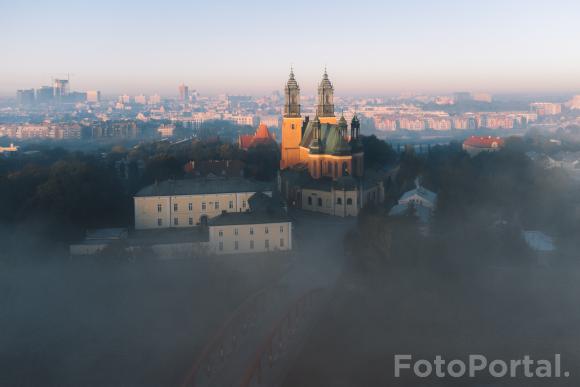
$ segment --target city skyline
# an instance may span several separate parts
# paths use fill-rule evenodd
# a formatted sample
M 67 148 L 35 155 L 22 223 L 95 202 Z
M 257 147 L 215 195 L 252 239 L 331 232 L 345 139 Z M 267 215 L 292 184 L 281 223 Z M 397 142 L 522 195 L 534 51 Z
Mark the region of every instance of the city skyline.
M 249 3 L 220 2 L 209 4 L 193 4 L 172 0 L 160 7 L 152 2 L 118 4 L 108 0 L 86 13 L 86 3 L 59 0 L 50 4 L 16 3 L 0 5 L 0 36 L 11 37 L 3 42 L 6 51 L 11 54 L 0 75 L 0 95 L 13 96 L 16 89 L 37 88 L 69 73 L 74 90 L 101 90 L 104 95 L 154 93 L 169 96 L 177 95 L 177 85 L 183 83 L 205 94 L 232 93 L 258 95 L 282 89 L 281 81 L 292 65 L 305 95 L 313 95 L 325 65 L 343 95 L 394 95 L 403 92 L 444 93 L 461 90 L 501 93 L 574 93 L 580 91 L 580 52 L 573 50 L 576 36 L 574 17 L 580 13 L 580 3 L 564 0 L 555 1 L 548 7 L 538 1 L 491 1 L 467 4 L 454 0 L 433 3 L 415 0 L 404 3 L 363 1 L 355 4 L 343 1 L 310 4 L 301 0 L 281 5 L 255 0 Z

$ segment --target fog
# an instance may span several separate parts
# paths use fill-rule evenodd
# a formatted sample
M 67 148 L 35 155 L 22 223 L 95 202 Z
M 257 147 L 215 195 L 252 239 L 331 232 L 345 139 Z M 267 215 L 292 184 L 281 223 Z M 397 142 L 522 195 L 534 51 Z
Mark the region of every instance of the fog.
M 519 147 L 539 148 L 534 139 L 513 140 L 503 151 L 471 157 L 455 145 L 431 148 L 420 156 L 409 150 L 398 156 L 396 168 L 385 170 L 385 205 L 364 207 L 358 218 L 340 218 L 290 209 L 293 226 L 293 251 L 284 253 L 168 258 L 148 256 L 119 256 L 69 257 L 65 235 L 75 236 L 74 224 L 60 224 L 47 212 L 0 226 L 3 247 L 0 259 L 0 386 L 180 386 L 200 361 L 201 350 L 211 344 L 225 322 L 240 323 L 231 316 L 259 291 L 266 295 L 258 313 L 250 313 L 252 329 L 243 337 L 225 335 L 219 345 L 234 341 L 241 343 L 225 357 L 207 385 L 219 386 L 242 385 L 243 377 L 260 368 L 265 385 L 302 386 L 518 386 L 575 386 L 580 378 L 579 321 L 580 263 L 578 259 L 578 184 L 559 168 L 545 169 L 525 156 Z M 562 370 L 571 372 L 569 379 L 491 379 L 486 373 L 477 378 L 419 378 L 407 371 L 402 378 L 394 378 L 394 355 L 411 354 L 414 359 L 465 359 L 471 354 L 484 354 L 488 359 L 517 360 L 527 355 L 537 360 L 562 356 Z M 438 192 L 437 206 L 427 230 L 417 221 L 415 207 L 401 216 L 388 216 L 390 207 L 416 183 Z M 552 236 L 556 251 L 549 253 L 535 251 L 522 238 L 523 230 L 540 230 Z M 299 302 L 314 289 L 322 290 L 306 307 Z M 256 359 L 266 364 L 272 352 L 277 361 L 270 367 L 255 367 Z M 53 194 L 45 203 L 63 204 L 59 195 Z M 22 180 L 21 192 L 27 192 L 29 180 Z M 106 211 L 96 204 L 91 215 Z M 14 204 L 20 198 L 3 192 Z M 18 218 L 22 211 L 4 212 Z M 79 209 L 85 201 L 76 200 Z
M 263 257 L 248 257 L 238 261 L 211 259 L 162 261 L 152 260 L 131 262 L 102 259 L 69 259 L 64 257 L 51 259 L 44 263 L 2 263 L 0 267 L 0 386 L 146 386 L 178 385 L 183 379 L 202 347 L 220 325 L 245 298 L 272 280 L 285 264 L 278 259 L 267 260 Z

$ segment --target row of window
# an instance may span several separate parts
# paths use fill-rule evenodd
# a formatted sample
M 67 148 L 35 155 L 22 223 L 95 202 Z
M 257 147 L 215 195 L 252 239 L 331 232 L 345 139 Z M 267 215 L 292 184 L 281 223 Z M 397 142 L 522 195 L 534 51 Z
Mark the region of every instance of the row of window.
M 264 229 L 264 233 L 268 235 L 270 230 L 268 226 L 267 225 Z M 254 235 L 254 227 L 250 227 L 249 232 L 250 235 Z M 234 228 L 234 235 L 239 235 L 239 230 L 238 228 Z M 284 226 L 281 225 L 279 228 L 279 232 L 282 233 L 284 232 Z M 224 233 L 223 234 L 223 230 L 219 230 L 218 233 L 219 237 L 223 237 Z
M 279 243 L 279 247 L 281 248 L 285 247 L 285 243 L 284 238 L 280 238 Z M 270 246 L 270 240 L 265 240 L 264 243 L 264 248 L 269 250 Z M 240 246 L 240 242 L 238 241 L 234 241 L 234 250 L 239 250 Z M 250 240 L 249 243 L 249 248 L 254 250 L 255 246 L 254 240 Z M 223 241 L 220 241 L 218 245 L 219 250 L 223 252 L 224 246 L 224 245 Z
M 323 202 L 322 198 L 318 198 L 317 200 L 317 204 L 320 208 L 321 207 L 323 206 Z M 352 198 L 347 198 L 346 200 L 346 204 L 348 205 L 352 205 L 354 203 L 353 202 Z M 308 198 L 308 205 L 312 206 L 313 204 L 313 199 L 310 195 Z M 342 205 L 342 198 L 338 197 L 336 203 L 338 205 Z M 327 199 L 327 207 L 330 207 L 330 199 Z
M 329 161 L 325 162 L 322 159 L 318 162 L 314 161 L 312 165 L 313 170 L 319 169 L 320 174 L 324 174 L 336 177 L 343 175 L 347 175 L 349 173 L 348 166 L 347 162 L 341 162 L 343 163 Z
M 220 209 L 220 202 L 216 201 L 217 202 L 210 202 L 209 205 L 214 207 L 215 211 Z M 202 211 L 206 211 L 208 206 L 207 206 L 206 202 L 202 202 L 201 205 L 201 209 Z M 162 204 L 157 204 L 157 212 L 160 213 L 162 212 L 163 208 Z M 178 211 L 179 207 L 177 203 L 173 203 L 173 211 L 176 212 Z M 229 209 L 234 209 L 234 203 L 233 201 L 229 201 L 228 206 Z M 188 203 L 188 209 L 189 211 L 193 211 L 193 203 Z M 242 208 L 246 208 L 247 204 L 245 200 L 243 200 L 242 203 Z
M 174 226 L 178 226 L 179 224 L 179 218 L 175 217 L 173 220 L 173 224 Z M 163 227 L 163 220 L 162 218 L 158 218 L 157 221 L 157 225 L 161 227 L 162 225 Z M 188 225 L 193 226 L 194 224 L 193 218 L 189 216 L 188 221 Z

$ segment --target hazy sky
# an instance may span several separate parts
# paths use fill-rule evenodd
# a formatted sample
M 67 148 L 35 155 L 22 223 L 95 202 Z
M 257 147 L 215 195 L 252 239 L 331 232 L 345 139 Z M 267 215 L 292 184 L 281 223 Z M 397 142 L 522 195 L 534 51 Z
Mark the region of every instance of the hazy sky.
M 387 95 L 404 91 L 447 92 L 459 89 L 496 92 L 580 92 L 580 0 L 436 0 L 264 1 L 260 0 L 228 1 L 169 0 L 31 1 L 0 0 L 0 94 L 14 95 L 16 88 L 34 88 L 50 83 L 50 77 L 71 74 L 72 90 L 100 89 L 104 94 L 155 92 L 168 96 L 176 94 L 178 83 L 184 82 L 204 95 L 223 92 L 259 94 L 282 88 L 292 63 L 298 80 L 305 93 L 312 93 L 326 64 L 338 95 L 357 94 Z

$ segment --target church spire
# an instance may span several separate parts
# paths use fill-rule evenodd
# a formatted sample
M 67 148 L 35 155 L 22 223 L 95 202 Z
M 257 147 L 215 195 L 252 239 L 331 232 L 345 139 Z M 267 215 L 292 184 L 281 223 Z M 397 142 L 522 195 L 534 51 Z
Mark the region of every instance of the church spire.
M 348 127 L 347 122 L 344 116 L 344 114 L 342 111 L 341 116 L 338 122 L 338 126 L 339 132 L 341 137 L 346 138 L 347 136 Z
M 294 74 L 293 67 L 292 65 L 290 73 L 289 78 L 285 87 L 285 98 L 284 113 L 284 117 L 300 117 L 300 89 Z
M 318 88 L 318 94 L 317 115 L 321 117 L 334 117 L 334 109 L 333 96 L 334 90 L 332 84 L 329 79 L 327 72 L 326 67 L 325 68 L 322 80 Z

